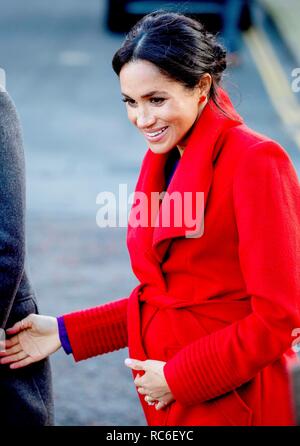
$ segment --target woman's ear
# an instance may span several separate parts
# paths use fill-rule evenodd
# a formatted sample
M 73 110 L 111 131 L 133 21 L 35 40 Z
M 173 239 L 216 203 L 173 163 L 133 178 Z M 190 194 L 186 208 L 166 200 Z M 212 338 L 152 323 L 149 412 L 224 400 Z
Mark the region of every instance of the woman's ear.
M 212 82 L 212 78 L 210 74 L 208 73 L 204 73 L 206 74 L 203 74 L 199 82 L 199 101 L 202 96 L 208 97 L 211 88 Z

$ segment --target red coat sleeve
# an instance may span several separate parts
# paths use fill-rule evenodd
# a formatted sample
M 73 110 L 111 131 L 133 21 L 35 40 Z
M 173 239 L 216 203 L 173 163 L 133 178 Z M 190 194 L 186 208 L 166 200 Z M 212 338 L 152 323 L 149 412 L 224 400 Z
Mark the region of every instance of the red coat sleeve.
M 278 358 L 290 348 L 293 340 L 291 333 L 295 327 L 299 327 L 300 274 L 300 187 L 296 172 L 287 153 L 276 142 L 268 141 L 253 146 L 238 165 L 234 180 L 233 189 L 234 205 L 238 230 L 240 267 L 245 281 L 247 292 L 251 295 L 252 311 L 248 316 L 222 329 L 212 333 L 186 346 L 167 362 L 164 368 L 165 377 L 175 398 L 184 405 L 195 404 L 216 397 L 233 390 L 254 377 L 258 372 Z
M 127 328 L 127 307 L 128 297 L 114 302 L 110 302 L 100 306 L 84 310 L 70 313 L 63 316 L 70 343 L 75 361 L 79 361 L 91 357 L 116 350 L 126 347 L 128 343 Z

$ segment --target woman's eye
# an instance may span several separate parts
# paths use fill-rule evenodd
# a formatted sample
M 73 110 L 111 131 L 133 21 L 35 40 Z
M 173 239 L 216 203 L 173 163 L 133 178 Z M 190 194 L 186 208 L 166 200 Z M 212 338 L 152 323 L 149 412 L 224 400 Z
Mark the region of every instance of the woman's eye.
M 154 97 L 150 99 L 151 102 L 156 104 L 160 104 L 163 103 L 163 102 L 165 99 L 166 98 Z
M 156 97 L 152 97 L 151 99 L 150 97 L 150 102 L 157 105 L 162 104 L 165 100 L 165 98 Z M 126 98 L 122 98 L 122 100 L 124 103 L 128 103 L 128 105 L 132 106 L 136 105 L 136 102 L 132 99 Z
M 122 101 L 125 103 L 129 103 L 127 104 L 132 105 L 136 102 L 134 100 L 126 98 L 122 98 Z

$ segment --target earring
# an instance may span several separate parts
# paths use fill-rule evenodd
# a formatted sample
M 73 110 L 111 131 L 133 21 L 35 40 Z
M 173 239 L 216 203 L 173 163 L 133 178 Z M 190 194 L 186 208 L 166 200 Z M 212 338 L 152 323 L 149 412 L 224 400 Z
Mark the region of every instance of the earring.
M 206 96 L 204 95 L 202 95 L 199 100 L 200 103 L 202 103 L 206 100 Z

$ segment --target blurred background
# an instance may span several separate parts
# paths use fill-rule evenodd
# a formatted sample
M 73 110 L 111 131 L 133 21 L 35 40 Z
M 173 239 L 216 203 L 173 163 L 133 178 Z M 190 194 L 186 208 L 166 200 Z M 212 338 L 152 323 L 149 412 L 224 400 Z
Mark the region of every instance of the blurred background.
M 128 193 L 133 192 L 141 161 L 147 148 L 145 141 L 128 122 L 117 79 L 111 68 L 111 60 L 129 28 L 141 15 L 161 7 L 192 14 L 204 22 L 211 31 L 220 33 L 219 37 L 228 48 L 230 65 L 223 84 L 248 125 L 278 141 L 288 152 L 300 173 L 300 75 L 299 32 L 300 4 L 299 0 L 178 1 L 174 2 L 107 0 L 54 0 L 47 2 L 36 0 L 1 0 L 0 31 L 0 66 L 6 71 L 6 87 L 16 104 L 23 127 L 27 168 L 27 206 L 28 266 L 39 303 L 40 312 L 55 316 L 82 308 L 90 307 L 128 295 L 137 282 L 132 273 L 126 247 L 126 228 L 99 229 L 96 224 L 96 195 L 104 190 L 118 193 L 119 183 L 128 184 Z M 146 425 L 129 370 L 122 364 L 128 352 L 124 350 L 78 363 L 61 351 L 52 356 L 52 363 L 57 425 Z

